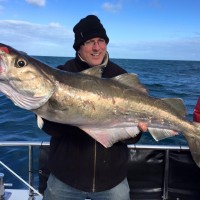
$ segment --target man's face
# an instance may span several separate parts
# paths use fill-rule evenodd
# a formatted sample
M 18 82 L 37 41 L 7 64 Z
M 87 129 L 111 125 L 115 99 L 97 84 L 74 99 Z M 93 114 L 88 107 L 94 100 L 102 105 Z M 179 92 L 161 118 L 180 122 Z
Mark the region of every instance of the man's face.
M 104 39 L 100 38 L 93 38 L 87 41 L 82 45 L 81 45 L 79 50 L 78 51 L 79 55 L 80 53 L 81 58 L 85 60 L 90 66 L 94 66 L 99 65 L 101 64 L 103 60 L 107 50 L 107 45 Z

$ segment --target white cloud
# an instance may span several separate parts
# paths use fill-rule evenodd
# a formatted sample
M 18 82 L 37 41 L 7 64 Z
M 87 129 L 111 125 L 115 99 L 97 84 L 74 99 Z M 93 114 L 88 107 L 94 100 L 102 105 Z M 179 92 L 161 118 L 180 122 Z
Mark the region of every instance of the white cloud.
M 122 6 L 120 2 L 118 2 L 115 4 L 109 2 L 105 2 L 104 4 L 103 2 L 102 8 L 107 11 L 110 12 L 114 12 L 114 13 L 118 11 L 122 8 Z
M 20 50 L 25 51 L 29 54 L 36 55 L 55 55 L 53 56 L 60 55 L 65 56 L 67 49 L 72 53 L 73 37 L 73 32 L 68 30 L 60 24 L 56 23 L 44 24 L 46 25 L 40 24 L 36 24 L 25 21 L 7 20 L 0 20 L 0 28 L 1 42 L 14 47 L 15 48 Z M 75 53 L 71 54 L 72 55 Z
M 49 24 L 39 24 L 31 23 L 27 21 L 5 20 L 0 20 L 0 32 L 1 40 L 0 42 L 11 46 L 19 50 L 27 52 L 30 55 L 59 56 L 74 56 L 75 52 L 72 47 L 74 39 L 74 35 L 72 30 L 72 26 L 68 31 L 63 25 L 56 22 L 53 22 Z M 195 60 L 200 60 L 200 54 L 197 52 L 200 52 L 200 33 L 195 31 L 194 35 L 189 37 L 171 38 L 170 40 L 162 39 L 157 40 L 153 39 L 150 39 L 147 41 L 142 40 L 138 41 L 122 41 L 113 40 L 109 43 L 108 48 L 109 54 L 111 58 L 128 58 L 151 59 L 164 59 Z
M 61 24 L 56 22 L 51 22 L 49 25 L 52 27 L 57 28 L 61 28 L 62 26 L 63 25 L 59 25 Z
M 26 0 L 27 3 L 37 6 L 42 7 L 40 6 L 45 6 L 46 3 L 45 0 Z

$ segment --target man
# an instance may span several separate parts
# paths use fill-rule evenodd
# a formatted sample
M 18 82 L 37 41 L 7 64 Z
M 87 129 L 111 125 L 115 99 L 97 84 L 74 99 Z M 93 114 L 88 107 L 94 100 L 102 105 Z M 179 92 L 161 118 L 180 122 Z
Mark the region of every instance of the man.
M 93 200 L 129 200 L 129 186 L 126 178 L 127 174 L 128 149 L 125 142 L 119 142 L 108 148 L 104 148 L 103 146 L 77 127 L 52 122 L 44 120 L 43 130 L 47 133 L 51 135 L 50 148 L 49 168 L 51 172 L 44 195 L 44 200 L 84 200 L 85 198 L 89 198 Z M 102 78 L 110 78 L 127 72 L 117 65 L 110 61 L 107 51 L 107 44 L 109 43 L 109 39 L 103 26 L 98 18 L 94 15 L 90 15 L 82 19 L 76 24 L 73 30 L 75 34 L 75 39 L 73 47 L 76 51 L 76 57 L 63 65 L 58 67 L 59 69 L 74 72 L 79 72 L 94 66 L 102 65 L 103 69 Z M 132 139 L 132 144 L 138 141 L 141 135 L 140 133 L 137 137 Z M 146 125 L 141 123 L 139 128 L 144 131 L 146 130 Z

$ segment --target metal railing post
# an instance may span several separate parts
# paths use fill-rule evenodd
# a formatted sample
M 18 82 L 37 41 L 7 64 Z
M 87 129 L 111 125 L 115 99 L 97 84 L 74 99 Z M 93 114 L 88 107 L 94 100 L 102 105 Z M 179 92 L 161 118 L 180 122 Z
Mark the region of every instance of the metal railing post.
M 163 200 L 167 200 L 168 198 L 168 190 L 169 174 L 169 154 L 170 150 L 168 149 L 166 150 L 165 151 L 165 160 L 164 173 L 163 188 Z
M 33 146 L 31 145 L 29 145 L 29 154 L 28 158 L 29 162 L 29 173 L 28 171 L 29 177 L 29 185 L 33 186 L 34 181 L 33 172 Z M 30 187 L 29 190 L 29 200 L 34 200 L 34 192 Z

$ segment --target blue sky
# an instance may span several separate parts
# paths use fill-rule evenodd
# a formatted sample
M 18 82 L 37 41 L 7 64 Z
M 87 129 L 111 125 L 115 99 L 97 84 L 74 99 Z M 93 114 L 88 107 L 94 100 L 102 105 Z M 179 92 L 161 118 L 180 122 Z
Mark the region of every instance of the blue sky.
M 200 60 L 200 0 L 75 0 L 71 1 L 61 0 L 0 0 L 0 43 L 4 43 L 26 52 L 31 55 L 65 56 L 70 57 L 74 56 L 75 52 L 72 47 L 74 39 L 73 26 L 82 18 L 90 14 L 94 14 L 98 16 L 106 29 L 110 40 L 108 50 L 111 58 L 151 59 L 178 60 Z

